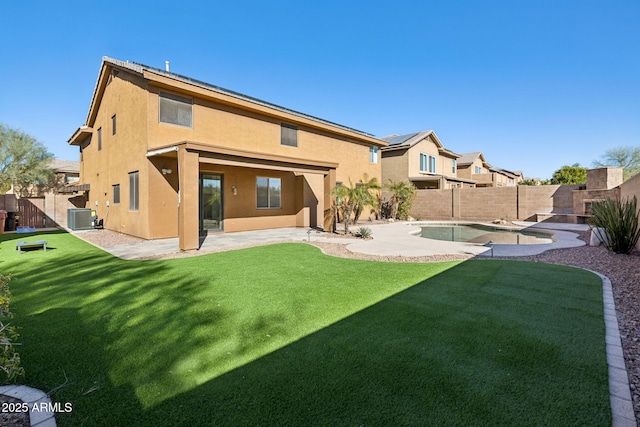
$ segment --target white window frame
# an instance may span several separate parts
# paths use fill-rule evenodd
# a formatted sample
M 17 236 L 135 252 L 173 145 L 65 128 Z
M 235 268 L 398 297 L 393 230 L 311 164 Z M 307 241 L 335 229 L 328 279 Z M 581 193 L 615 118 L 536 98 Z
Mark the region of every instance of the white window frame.
M 436 157 L 434 156 L 429 155 L 429 161 L 428 165 L 429 169 L 428 171 L 431 173 L 436 173 L 437 170 L 436 165 Z
M 375 163 L 376 165 L 379 161 L 379 147 L 375 146 L 370 146 L 369 149 L 369 159 L 370 163 Z
M 420 153 L 420 164 L 419 162 L 421 172 L 428 172 L 428 158 L 429 156 L 425 153 Z
M 452 172 L 454 175 L 457 171 L 457 161 L 456 159 L 452 159 Z

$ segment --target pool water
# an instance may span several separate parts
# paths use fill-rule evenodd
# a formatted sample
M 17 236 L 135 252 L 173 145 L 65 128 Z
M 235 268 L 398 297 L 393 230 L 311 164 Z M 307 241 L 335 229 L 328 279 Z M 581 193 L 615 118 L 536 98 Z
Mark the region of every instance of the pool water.
M 485 244 L 490 241 L 496 244 L 515 244 L 519 245 L 536 244 L 548 244 L 553 242 L 552 235 L 547 233 L 517 230 L 510 230 L 478 224 L 437 224 L 432 225 L 421 225 L 422 230 L 419 237 L 445 241 L 476 243 Z

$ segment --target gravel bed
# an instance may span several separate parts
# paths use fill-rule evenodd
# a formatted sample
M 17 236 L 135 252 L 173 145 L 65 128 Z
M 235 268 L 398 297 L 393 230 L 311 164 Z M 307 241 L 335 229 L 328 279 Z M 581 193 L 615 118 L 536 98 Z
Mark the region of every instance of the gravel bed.
M 23 427 L 27 427 L 31 426 L 29 412 L 20 409 L 16 412 L 0 412 L 0 426 Z M 9 396 L 0 394 L 0 405 L 4 406 L 4 404 L 19 405 L 18 408 L 22 408 L 23 401 Z M 14 408 L 7 407 L 7 409 L 12 409 Z
M 80 238 L 102 248 L 107 248 L 119 245 L 133 244 L 145 241 L 144 239 L 104 229 L 105 230 L 95 230 L 76 232 L 75 235 Z
M 626 364 L 636 418 L 640 426 L 640 254 L 636 250 L 630 255 L 620 255 L 607 251 L 603 246 L 595 247 L 587 246 L 565 249 L 550 250 L 538 255 L 522 257 L 509 257 L 504 259 L 517 259 L 535 262 L 542 262 L 574 266 L 598 272 L 608 277 L 612 284 L 624 356 Z M 344 244 L 314 241 L 309 243 L 319 248 L 327 255 L 363 260 L 391 262 L 436 262 L 468 259 L 472 256 L 456 255 L 444 255 L 419 257 L 375 256 L 360 254 L 349 251 Z M 138 242 L 142 239 L 107 230 L 82 233 L 80 237 L 99 247 L 107 247 Z M 589 242 L 589 232 L 582 232 L 579 237 L 585 242 Z M 190 256 L 203 254 L 195 251 L 180 254 L 180 256 Z M 157 259 L 177 256 L 173 255 L 153 257 Z

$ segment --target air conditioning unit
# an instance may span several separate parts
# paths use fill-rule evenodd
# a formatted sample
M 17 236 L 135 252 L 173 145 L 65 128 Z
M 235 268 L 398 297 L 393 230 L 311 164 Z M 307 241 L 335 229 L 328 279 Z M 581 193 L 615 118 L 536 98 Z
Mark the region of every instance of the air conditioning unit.
M 93 228 L 92 221 L 92 210 L 88 208 L 70 208 L 67 212 L 67 224 L 68 228 L 75 231 L 78 230 L 87 230 Z

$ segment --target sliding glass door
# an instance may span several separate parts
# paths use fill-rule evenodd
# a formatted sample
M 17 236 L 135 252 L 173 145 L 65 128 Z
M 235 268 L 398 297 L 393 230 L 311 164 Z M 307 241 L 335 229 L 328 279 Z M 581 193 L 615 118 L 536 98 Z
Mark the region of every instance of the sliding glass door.
M 223 211 L 222 186 L 222 175 L 200 174 L 200 231 L 222 231 Z

